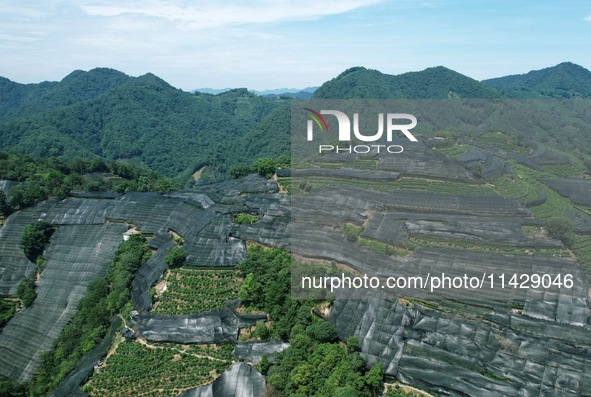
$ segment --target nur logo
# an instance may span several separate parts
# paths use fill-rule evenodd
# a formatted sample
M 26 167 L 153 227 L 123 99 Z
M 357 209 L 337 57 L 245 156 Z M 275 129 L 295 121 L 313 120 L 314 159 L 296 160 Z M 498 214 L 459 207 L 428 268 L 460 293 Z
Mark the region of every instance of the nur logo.
M 399 131 L 403 133 L 406 138 L 412 142 L 418 141 L 413 134 L 409 131 L 417 125 L 417 121 L 416 117 L 410 114 L 400 113 L 387 113 L 384 118 L 384 113 L 378 113 L 378 129 L 376 133 L 372 135 L 365 135 L 360 132 L 359 125 L 359 113 L 353 113 L 353 132 L 354 136 L 358 141 L 365 142 L 374 142 L 380 140 L 384 133 L 384 124 L 386 124 L 386 138 L 387 142 L 392 142 L 392 138 L 395 131 Z M 308 108 L 303 108 L 310 113 L 310 118 L 307 122 L 307 141 L 314 141 L 314 124 L 316 124 L 321 132 L 328 132 L 329 128 L 327 122 L 322 115 L 330 115 L 335 116 L 338 122 L 338 140 L 342 142 L 351 142 L 351 122 L 348 116 L 343 112 L 336 110 L 321 110 L 318 112 Z M 343 152 L 368 153 L 373 149 L 377 149 L 378 154 L 381 148 L 386 148 L 389 153 L 402 153 L 403 147 L 399 145 L 365 145 L 349 146 L 342 148 L 332 145 L 319 145 L 319 152 L 336 150 L 337 153 Z M 395 121 L 404 120 L 410 121 L 410 123 L 402 124 L 395 123 Z

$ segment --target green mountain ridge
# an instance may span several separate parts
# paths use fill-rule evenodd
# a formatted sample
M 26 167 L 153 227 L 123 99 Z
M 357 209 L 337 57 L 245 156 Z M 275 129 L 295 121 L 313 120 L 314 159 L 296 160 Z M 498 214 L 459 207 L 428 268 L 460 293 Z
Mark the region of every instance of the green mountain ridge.
M 70 75 L 64 81 L 52 85 L 51 90 L 53 101 L 36 113 L 25 111 L 26 117 L 8 117 L 0 126 L 1 148 L 41 157 L 56 156 L 66 159 L 98 156 L 108 160 L 127 159 L 168 176 L 188 175 L 201 166 L 208 165 L 225 168 L 226 162 L 235 160 L 235 154 L 243 151 L 234 150 L 231 144 L 249 132 L 284 100 L 258 97 L 244 89 L 236 89 L 217 96 L 205 94 L 191 94 L 175 88 L 153 74 L 148 74 L 135 78 L 127 77 L 123 80 L 103 79 L 93 79 L 102 71 L 94 70 L 86 74 Z M 89 92 L 89 84 L 78 84 L 79 90 L 88 92 L 87 96 L 74 96 L 72 104 L 65 104 L 61 99 L 61 94 L 68 91 L 72 80 L 87 77 L 82 80 L 94 82 L 95 91 Z
M 190 93 L 174 87 L 151 72 L 135 78 L 110 68 L 96 68 L 87 72 L 78 70 L 71 73 L 59 82 L 44 82 L 37 84 L 20 84 L 0 77 L 0 150 L 10 150 L 39 157 L 54 156 L 68 161 L 76 157 L 92 158 L 97 156 L 107 160 L 127 160 L 183 182 L 188 181 L 192 173 L 204 166 L 212 166 L 223 174 L 233 165 L 241 163 L 251 164 L 256 158 L 290 155 L 290 103 L 294 100 L 286 97 L 263 97 L 250 92 L 245 88 L 234 89 L 220 94 Z M 562 98 L 576 87 L 579 96 L 585 97 L 587 90 L 591 94 L 591 72 L 570 62 L 555 67 L 520 75 L 480 82 L 442 66 L 396 75 L 390 75 L 361 67 L 350 68 L 317 89 L 313 95 L 315 99 L 336 98 L 403 98 L 414 99 L 473 98 L 490 99 L 539 97 L 543 95 Z
M 96 68 L 87 72 L 79 70 L 74 71 L 65 77 L 59 82 L 44 82 L 37 84 L 19 84 L 4 78 L 0 78 L 0 92 L 2 99 L 0 103 L 0 120 L 11 119 L 57 109 L 82 101 L 96 98 L 103 93 L 128 81 L 132 78 L 119 71 L 107 68 Z
M 591 98 L 591 72 L 583 67 L 570 62 L 564 62 L 555 66 L 546 68 L 539 70 L 534 70 L 524 74 L 511 75 L 492 79 L 483 80 L 482 83 L 490 87 L 497 89 L 505 95 L 514 98 L 534 98 L 539 97 L 562 98 Z
M 433 99 L 456 98 L 501 98 L 501 94 L 471 78 L 442 66 L 438 66 L 417 72 L 410 72 L 398 75 L 389 75 L 362 67 L 354 67 L 345 71 L 335 78 L 325 83 L 314 93 L 313 98 L 320 99 L 343 99 L 360 98 L 383 99 Z

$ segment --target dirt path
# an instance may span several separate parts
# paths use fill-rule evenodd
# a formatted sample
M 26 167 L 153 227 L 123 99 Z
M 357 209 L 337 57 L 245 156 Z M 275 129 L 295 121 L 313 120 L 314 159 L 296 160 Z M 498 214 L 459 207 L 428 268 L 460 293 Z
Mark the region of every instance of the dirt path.
M 186 350 L 175 348 L 173 349 L 181 353 L 193 356 L 199 358 L 206 358 L 210 360 L 217 361 L 226 361 L 224 360 L 207 355 L 205 355 L 189 352 Z M 145 346 L 151 349 L 164 349 L 164 347 L 161 347 L 150 343 L 145 339 L 141 337 L 137 337 L 136 341 Z
M 390 384 L 387 383 L 383 386 L 385 386 L 385 390 L 392 388 L 393 389 L 397 385 L 405 392 L 411 392 L 416 393 L 420 396 L 429 397 L 434 397 L 434 396 L 422 390 L 406 385 L 400 383 L 396 383 Z

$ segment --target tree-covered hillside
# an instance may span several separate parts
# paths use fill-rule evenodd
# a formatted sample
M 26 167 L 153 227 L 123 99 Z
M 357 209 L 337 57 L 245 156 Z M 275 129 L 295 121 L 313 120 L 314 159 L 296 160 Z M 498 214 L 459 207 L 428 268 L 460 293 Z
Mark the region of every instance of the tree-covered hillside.
M 525 74 L 513 75 L 485 80 L 481 82 L 486 85 L 497 89 L 507 96 L 514 98 L 534 98 L 538 97 L 561 98 L 591 98 L 591 72 L 581 66 L 568 62 L 564 62 L 555 66 L 538 70 L 531 71 Z
M 184 183 L 190 180 L 193 173 L 207 165 L 211 175 L 225 177 L 231 167 L 240 164 L 252 164 L 257 158 L 276 158 L 290 153 L 290 102 L 299 100 L 286 97 L 261 97 L 243 89 L 234 89 L 217 95 L 185 92 L 175 88 L 153 74 L 131 77 L 112 69 L 98 68 L 87 72 L 75 71 L 61 81 L 23 85 L 0 77 L 0 150 L 10 150 L 39 157 L 53 156 L 68 161 L 76 157 L 93 158 L 97 156 L 105 160 L 127 160 Z M 440 99 L 444 98 L 483 99 L 538 97 L 591 97 L 591 72 L 570 62 L 555 67 L 531 72 L 525 75 L 511 76 L 480 82 L 442 66 L 396 75 L 390 75 L 360 67 L 350 68 L 317 89 L 312 98 L 322 99 L 375 98 Z M 550 142 L 558 137 L 546 137 Z
M 371 70 L 361 67 L 354 67 L 347 70 L 334 79 L 330 80 L 315 91 L 313 97 L 319 99 L 349 99 L 353 98 L 392 99 L 404 98 L 411 99 L 475 98 L 495 98 L 502 97 L 499 93 L 473 79 L 442 66 L 438 66 L 418 72 L 411 72 L 398 75 L 388 75 L 375 70 Z
M 249 133 L 253 133 L 260 122 L 264 120 L 263 131 L 274 121 L 265 120 L 276 107 L 288 100 L 279 98 L 263 98 L 250 93 L 245 89 L 237 89 L 219 95 L 191 94 L 175 88 L 151 74 L 133 78 L 109 69 L 95 69 L 89 72 L 74 72 L 59 83 L 46 83 L 24 86 L 3 79 L 1 91 L 6 94 L 0 100 L 0 119 L 4 120 L 0 125 L 0 148 L 28 154 L 39 157 L 54 156 L 67 160 L 80 156 L 85 157 L 98 156 L 107 160 L 128 159 L 170 177 L 186 176 L 205 165 L 214 166 L 224 171 L 237 160 L 253 160 L 245 157 L 247 152 L 265 157 L 258 146 L 264 143 L 257 140 L 241 140 Z M 268 135 L 282 133 L 288 143 L 287 131 L 269 131 Z M 284 151 L 287 145 L 278 145 Z
M 77 70 L 71 73 L 60 82 L 45 82 L 38 84 L 19 84 L 4 78 L 0 78 L 0 120 L 12 119 L 37 114 L 71 105 L 78 102 L 93 99 L 108 90 L 118 86 L 132 79 L 123 73 L 109 68 L 96 68 L 88 72 Z
M 85 191 L 96 192 L 104 190 L 110 190 L 120 193 L 125 193 L 135 191 L 157 191 L 163 193 L 178 189 L 180 186 L 147 169 L 116 161 L 106 162 L 96 157 L 90 160 L 75 158 L 68 163 L 56 158 L 35 158 L 25 155 L 0 152 L 0 180 L 9 180 L 17 183 L 6 192 L 0 190 L 0 195 L 5 203 L 0 210 L 0 215 L 9 215 L 11 211 L 28 207 L 51 197 L 63 198 L 73 191 Z

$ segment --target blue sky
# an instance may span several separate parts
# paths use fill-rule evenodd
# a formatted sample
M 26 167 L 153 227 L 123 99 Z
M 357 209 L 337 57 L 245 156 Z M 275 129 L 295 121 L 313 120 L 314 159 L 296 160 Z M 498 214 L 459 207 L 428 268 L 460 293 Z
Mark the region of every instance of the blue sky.
M 442 65 L 479 80 L 508 74 L 521 73 L 570 61 L 591 69 L 591 1 L 521 0 L 327 0 L 323 1 L 255 0 L 178 0 L 162 1 L 140 0 L 47 0 L 39 1 L 5 0 L 0 8 L 0 75 L 21 83 L 59 80 L 75 69 L 87 70 L 99 66 L 115 68 L 133 76 L 152 72 L 176 87 L 186 90 L 202 87 L 243 87 L 262 89 L 319 85 L 352 66 L 363 66 L 391 74 L 420 70 L 432 66 Z

